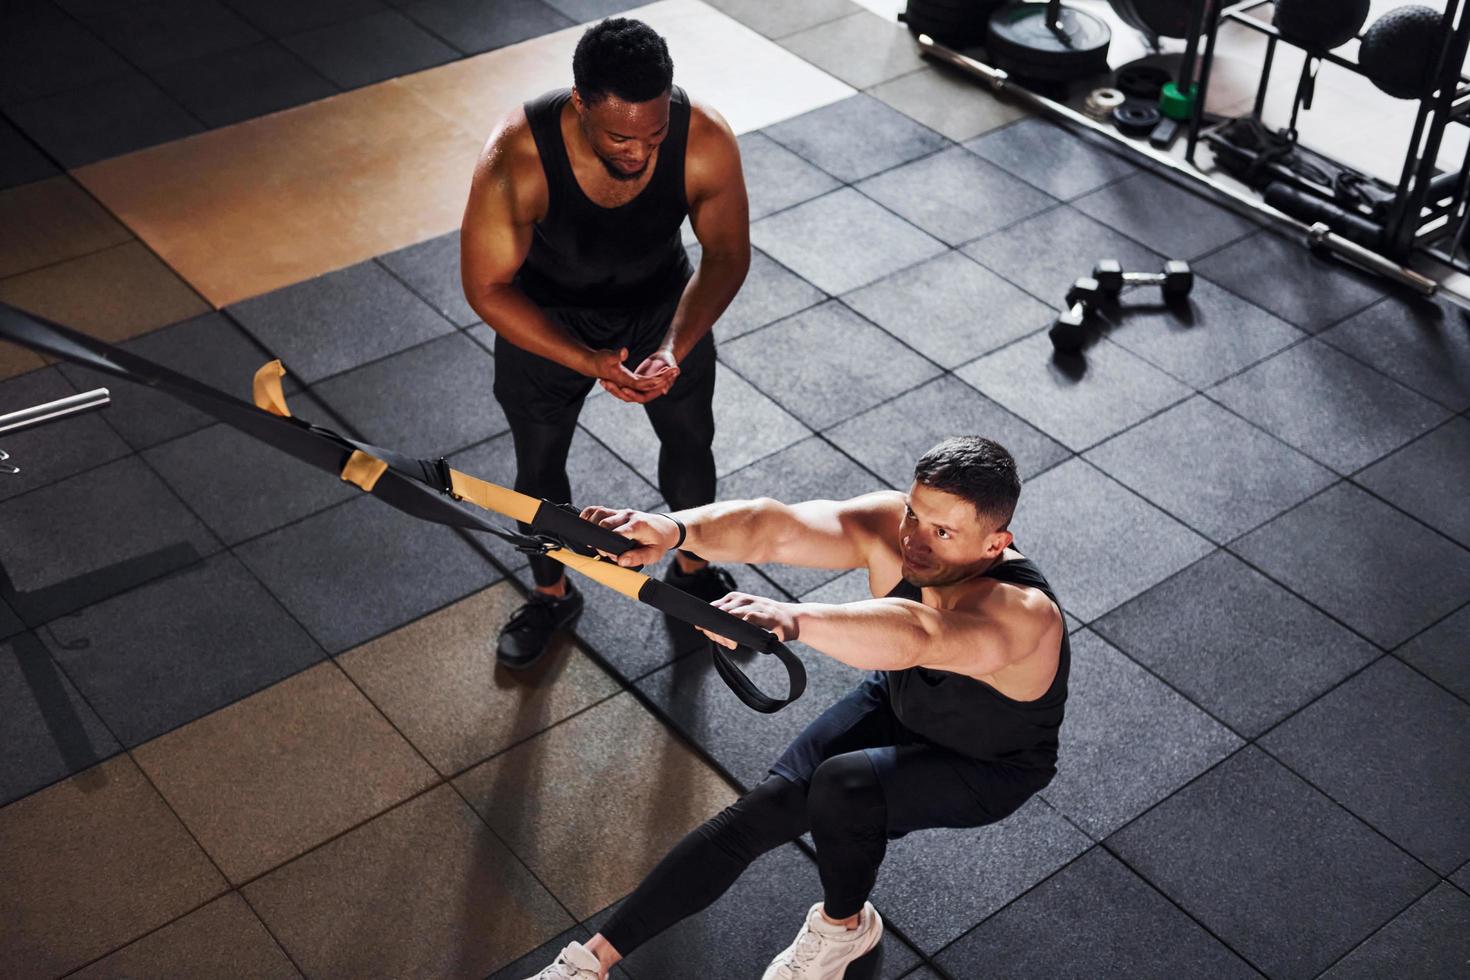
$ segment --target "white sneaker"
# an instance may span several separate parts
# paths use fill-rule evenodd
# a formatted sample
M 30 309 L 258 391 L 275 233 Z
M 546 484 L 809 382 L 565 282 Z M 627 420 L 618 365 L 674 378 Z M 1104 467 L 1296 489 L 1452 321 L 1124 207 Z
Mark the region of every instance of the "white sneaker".
M 563 949 L 554 962 L 527 980 L 601 980 L 601 966 L 597 957 L 578 942 L 574 941 Z
M 848 965 L 873 949 L 881 939 L 883 927 L 881 918 L 871 903 L 865 903 L 860 913 L 858 928 L 849 930 L 844 926 L 831 924 L 822 919 L 820 902 L 811 907 L 805 921 L 794 942 L 773 960 L 763 975 L 762 980 L 841 980 Z

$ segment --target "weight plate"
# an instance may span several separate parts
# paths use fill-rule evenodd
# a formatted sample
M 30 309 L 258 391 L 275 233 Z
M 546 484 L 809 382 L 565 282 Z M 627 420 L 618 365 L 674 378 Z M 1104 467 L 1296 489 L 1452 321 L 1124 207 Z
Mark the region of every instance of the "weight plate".
M 1128 103 L 1113 109 L 1112 116 L 1115 126 L 1127 136 L 1147 136 L 1162 118 L 1159 110 L 1153 106 L 1135 103 Z
M 996 66 L 1021 77 L 1045 80 L 1067 80 L 1107 71 L 1107 54 L 1111 33 L 1106 23 L 1099 18 L 1083 11 L 1064 6 L 1060 8 L 1057 25 L 1047 24 L 1048 3 L 1014 3 L 998 9 L 990 16 L 986 48 Z
M 1120 67 L 1115 74 L 1114 86 L 1123 92 L 1128 98 L 1152 103 L 1158 99 L 1164 85 L 1173 79 L 1168 71 L 1155 66 L 1134 64 Z

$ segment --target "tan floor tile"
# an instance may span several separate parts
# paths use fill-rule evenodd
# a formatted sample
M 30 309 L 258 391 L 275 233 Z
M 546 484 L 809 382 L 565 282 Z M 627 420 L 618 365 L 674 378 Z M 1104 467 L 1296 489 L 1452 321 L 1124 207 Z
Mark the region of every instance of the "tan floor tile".
M 122 755 L 0 810 L 0 944 L 0 977 L 56 976 L 73 969 L 195 908 L 226 889 L 224 880 L 128 757 Z
M 176 977 L 192 980 L 285 980 L 302 976 L 238 893 L 231 892 L 73 975 L 71 980 L 145 980 L 149 978 Z
M 305 972 L 313 978 L 412 977 L 482 977 L 572 926 L 571 919 L 447 784 L 414 799 L 245 887 L 245 895 Z
M 435 774 L 334 665 L 326 662 L 137 748 L 134 756 L 225 873 L 237 883 L 261 874 L 432 784 Z
M 110 342 L 119 342 L 208 311 L 210 307 L 141 243 L 128 242 L 92 254 L 0 280 L 0 300 Z
M 730 786 L 628 694 L 619 695 L 470 771 L 455 782 L 508 845 L 579 919 L 586 918 L 632 890 L 653 865 L 687 832 L 737 797 Z
M 0 190 L 0 227 L 6 230 L 0 238 L 0 277 L 5 277 L 100 250 L 130 240 L 132 235 L 67 175 Z
M 26 348 L 6 342 L 0 342 L 0 380 L 11 378 L 51 363 L 51 359 L 42 356 Z M 15 410 L 22 406 L 5 406 L 4 411 Z
M 880 84 L 870 90 L 869 94 L 932 129 L 957 142 L 965 141 L 1029 114 L 1026 109 L 1014 102 L 996 95 L 968 76 L 946 66 L 931 65 L 923 69 Z
M 453 774 L 617 692 L 620 686 L 565 638 L 529 671 L 513 672 L 497 667 L 493 648 L 501 626 L 524 599 L 506 581 L 338 657 L 339 664 L 387 716 L 442 774 Z

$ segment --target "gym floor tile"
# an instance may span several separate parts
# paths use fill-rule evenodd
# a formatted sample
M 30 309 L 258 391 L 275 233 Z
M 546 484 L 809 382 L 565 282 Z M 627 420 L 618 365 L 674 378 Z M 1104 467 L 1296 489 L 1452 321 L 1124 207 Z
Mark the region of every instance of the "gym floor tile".
M 630 891 L 684 834 L 736 798 L 730 786 L 626 693 L 609 699 L 486 762 L 456 779 L 455 784 L 500 837 L 573 915 L 584 919 Z M 593 808 L 584 803 L 593 797 L 601 801 Z
M 952 140 L 962 142 L 1026 116 L 1028 112 L 1020 105 L 988 96 L 972 77 L 940 64 L 928 64 L 923 68 L 874 86 L 867 91 L 869 95 Z
M 1466 700 L 1470 702 L 1470 672 L 1467 668 L 1467 653 L 1470 649 L 1470 605 L 1466 605 L 1418 635 L 1394 652 L 1400 658 Z
M 1224 543 L 1267 521 L 1338 480 L 1333 473 L 1207 399 L 1196 396 L 1153 417 L 1086 452 L 1087 460 L 1217 543 Z
M 913 479 L 913 470 L 920 456 L 942 440 L 958 433 L 979 433 L 1000 443 L 1012 453 L 1023 481 L 1028 480 L 1071 455 L 1067 449 L 952 376 L 944 375 L 830 429 L 827 435 L 835 445 L 881 477 L 890 487 L 906 491 Z
M 466 327 L 478 322 L 479 318 L 466 299 L 460 275 L 460 232 L 457 230 L 379 257 L 378 261 L 444 317 L 460 327 Z
M 939 954 L 936 961 L 956 976 L 966 976 L 980 962 L 988 973 L 1011 980 L 1076 980 L 1104 976 L 1124 976 L 1138 980 L 1170 980 L 1182 976 L 1207 976 L 1224 980 L 1257 980 L 1261 975 L 1101 847 L 1095 847 Z
M 581 24 L 599 20 L 631 9 L 640 5 L 639 0 L 544 0 L 552 7 L 558 10 L 571 19 L 574 23 Z
M 1083 853 L 1092 843 L 1042 799 L 1034 797 L 1000 822 L 972 829 L 918 831 L 891 843 L 872 898 L 874 905 L 922 951 L 931 955 Z
M 809 163 L 762 132 L 744 134 L 739 139 L 741 162 L 749 203 L 749 218 L 753 221 L 830 191 L 841 185 L 836 179 Z
M 1470 894 L 1470 862 L 1468 862 L 1450 879 L 1464 891 Z
M 0 191 L 0 222 L 8 231 L 0 242 L 0 277 L 5 277 L 101 250 L 131 240 L 131 234 L 100 206 L 68 176 L 60 176 Z
M 724 476 L 758 459 L 782 449 L 810 435 L 812 431 L 736 373 L 722 366 L 718 370 L 714 396 L 715 430 L 713 452 L 717 473 Z M 596 388 L 587 401 L 580 424 L 653 484 L 657 480 L 660 443 L 641 406 L 625 403 Z
M 35 633 L 22 632 L 0 644 L 0 708 L 4 708 L 0 730 L 4 735 L 3 765 L 0 769 L 0 804 L 7 803 L 72 774 L 88 768 L 120 751 L 120 746 L 68 678 L 51 659 Z
M 1104 838 L 1239 748 L 1241 739 L 1093 633 L 1087 629 L 1071 635 L 1071 668 L 1066 716 L 1061 729 L 1057 775 L 1040 795 L 1095 839 Z
M 1106 144 L 1073 135 L 1066 129 L 1046 119 L 1028 118 L 966 142 L 966 148 L 1033 185 L 1054 198 L 1071 199 L 1134 173 L 1139 169 L 1127 159 L 1105 148 Z
M 494 646 L 500 628 L 523 600 L 509 582 L 505 581 L 343 655 L 337 662 L 386 716 L 441 774 L 454 774 L 618 692 L 618 685 L 563 636 L 532 669 L 513 673 L 496 666 Z
M 280 356 L 289 372 L 309 384 L 453 331 L 454 327 L 377 263 L 365 262 L 237 304 L 228 311 L 269 350 Z
M 857 186 L 860 191 L 953 247 L 1045 210 L 1056 202 L 1052 198 L 960 146 L 950 148 L 867 179 Z
M 251 119 L 335 94 L 340 90 L 274 40 L 174 63 L 152 70 L 151 75 L 161 88 L 207 125 L 216 127 Z
M 1077 278 L 1089 275 L 1098 260 L 1113 257 L 1128 269 L 1162 268 L 1162 257 L 1067 205 L 1034 216 L 964 247 L 965 253 L 1048 304 L 1059 307 L 1067 290 Z
M 849 0 L 812 0 L 799 4 L 773 4 L 763 0 L 706 0 L 713 6 L 761 34 L 771 38 L 779 38 L 853 14 L 861 9 Z
M 81 88 L 7 107 L 8 117 L 62 166 L 71 169 L 200 132 L 205 127 L 144 75 L 132 70 Z
M 1449 411 L 1331 347 L 1312 339 L 1277 355 L 1211 389 L 1208 395 L 1291 445 L 1346 475 L 1379 459 L 1449 418 Z
M 903 980 L 943 980 L 938 973 L 926 966 L 922 967 L 904 975 Z
M 258 918 L 237 893 L 231 892 L 74 974 L 75 980 L 107 980 L 120 977 L 185 976 L 200 978 L 252 977 L 261 980 L 287 980 L 301 976 Z
M 221 307 L 357 263 L 457 227 L 464 204 L 467 175 L 483 139 L 435 112 L 398 82 L 362 89 L 83 169 L 75 176 L 215 305 Z
M 321 660 L 323 652 L 232 555 L 222 553 L 195 566 L 51 622 L 39 631 L 52 653 L 125 746 L 133 747 L 266 687 Z
M 743 285 L 713 328 L 718 343 L 723 343 L 792 314 L 811 307 L 827 299 L 826 294 L 779 264 L 757 248 L 752 248 L 750 267 Z M 697 266 L 702 255 L 702 248 L 698 244 L 687 247 L 691 263 Z
M 764 132 L 777 142 L 841 180 L 855 181 L 944 148 L 948 144 L 944 137 L 868 95 L 859 94 L 767 127 Z
M 352 500 L 238 547 L 235 552 L 330 653 L 338 653 L 401 625 L 501 578 L 492 564 L 449 527 L 428 524 L 396 510 L 381 501 L 364 497 Z
M 1141 172 L 1074 200 L 1073 206 L 1131 238 L 1171 259 L 1191 260 L 1248 234 L 1258 228 L 1257 224 L 1155 174 Z
M 1470 961 L 1470 897 L 1446 883 L 1441 883 L 1323 974 L 1323 980 L 1368 980 L 1388 976 L 1411 976 L 1425 980 L 1452 980 L 1463 972 L 1465 964 Z
M 333 663 L 323 663 L 135 749 L 133 757 L 224 873 L 236 885 L 260 875 L 428 787 L 436 778 L 431 768 Z
M 1054 586 L 1062 606 L 1083 621 L 1091 621 L 1211 552 L 1209 542 L 1129 491 L 1081 459 L 1071 459 L 1029 481 L 1028 493 L 1022 493 L 1014 522 L 1018 548 L 1038 564 Z M 1117 561 L 1119 542 L 1128 542 L 1129 559 L 1125 564 Z
M 887 21 L 866 10 L 859 10 L 850 15 L 783 37 L 780 45 L 856 88 L 863 89 L 920 69 L 925 64 L 918 54 L 912 35 L 898 24 Z
M 1320 335 L 1320 339 L 1356 357 L 1456 412 L 1470 408 L 1470 336 L 1466 316 L 1459 307 L 1445 300 L 1428 300 L 1392 295 Z
M 208 307 L 193 290 L 139 242 L 133 241 L 0 281 L 0 300 L 113 344 L 208 311 Z
M 1319 607 L 1387 649 L 1397 645 L 1461 605 L 1470 590 L 1470 553 L 1350 484 L 1341 483 L 1230 545 L 1232 550 Z
M 840 500 L 884 489 L 880 480 L 819 437 L 812 437 L 722 479 L 716 493 L 717 500 L 746 499 L 769 496 L 787 504 L 816 499 Z M 802 595 L 838 577 L 840 570 L 799 567 L 781 564 L 760 565 L 761 573 L 793 595 Z M 737 583 L 747 582 L 749 573 L 737 572 Z
M 79 12 L 79 19 L 106 42 L 136 66 L 147 69 L 245 47 L 264 39 L 262 35 L 228 8 L 215 0 L 152 0 L 145 3 L 109 4 L 96 11 Z
M 502 0 L 489 9 L 480 0 L 420 0 L 400 7 L 403 13 L 435 35 L 467 54 L 482 52 L 573 26 L 576 22 L 540 0 Z
M 1259 744 L 1291 768 L 1442 875 L 1451 873 L 1470 857 L 1470 824 L 1462 818 L 1470 789 L 1470 706 L 1394 658 L 1386 656 L 1263 736 Z
M 490 975 L 486 980 L 524 980 L 528 977 L 533 977 L 551 963 L 568 944 L 574 941 L 585 943 L 594 935 L 585 925 L 578 923 Z M 620 966 L 614 966 L 608 975 L 613 980 L 629 980 L 629 974 Z
M 335 505 L 361 492 L 354 486 L 229 425 L 218 424 L 143 451 L 143 457 L 201 520 L 227 545 L 234 545 Z M 292 405 L 297 417 L 332 425 L 319 409 L 314 410 L 305 396 L 298 396 Z
M 0 117 L 0 188 L 11 188 L 52 177 L 58 173 L 56 166 L 28 139 L 6 120 Z
M 1108 338 L 1192 386 L 1205 388 L 1303 339 L 1303 334 L 1289 323 L 1197 276 L 1187 304 L 1177 308 L 1161 303 L 1157 294 L 1130 292 L 1122 302 L 1104 313 Z
M 222 878 L 130 759 L 121 756 L 0 811 L 0 881 L 0 919 L 9 924 L 0 953 L 0 968 L 9 976 L 59 976 L 197 907 L 226 888 Z
M 330 978 L 374 976 L 484 976 L 573 924 L 568 915 L 447 784 L 413 799 L 245 887 L 244 895 L 307 976 Z
M 302 4 L 293 0 L 224 0 L 230 7 L 260 30 L 273 37 L 290 35 L 378 12 L 387 8 L 378 0 L 316 0 L 309 4 Z
M 493 392 L 496 365 L 492 356 L 462 332 L 457 331 L 321 382 L 312 390 L 368 442 L 421 457 L 438 457 L 472 445 L 509 430 L 509 424 Z
M 51 357 L 44 358 L 28 349 L 6 342 L 0 342 L 0 379 L 15 377 L 52 363 Z
M 282 43 L 313 68 L 344 89 L 352 89 L 417 71 L 458 58 L 460 54 L 398 12 L 387 10 L 282 38 Z
M 1256 748 L 1247 747 L 1110 838 L 1109 848 L 1203 925 L 1268 976 L 1290 980 L 1313 977 L 1434 885 L 1436 875 Z
M 945 248 L 940 242 L 851 188 L 844 188 L 757 221 L 751 227 L 751 242 L 781 263 L 829 294 L 838 294 L 863 286 L 902 268 L 944 252 Z M 885 243 L 882 249 L 870 247 L 875 240 Z
M 1366 275 L 1352 270 L 1341 261 L 1319 257 L 1296 241 L 1263 229 L 1197 262 L 1195 272 L 1216 282 L 1313 334 L 1371 305 L 1383 297 L 1383 284 Z
M 781 950 L 791 943 L 811 904 L 821 898 L 821 887 L 813 861 L 794 846 L 779 847 L 752 865 L 710 909 L 685 919 L 637 949 L 622 965 L 634 980 L 656 980 L 679 977 L 758 977 Z M 888 980 L 899 977 L 920 961 L 917 953 L 889 930 L 882 938 L 878 949 L 848 966 L 843 980 Z M 595 933 L 610 916 L 612 908 L 585 923 Z
M 960 252 L 950 251 L 842 296 L 843 302 L 943 367 L 952 368 L 1050 324 L 1056 312 Z
M 20 632 L 26 627 L 4 601 L 0 599 L 0 639 L 5 639 Z
M 0 484 L 0 500 L 11 498 L 128 454 L 130 450 L 93 410 L 36 428 L 9 433 L 4 436 L 4 449 L 9 455 L 8 464 L 18 466 L 19 474 L 7 474 Z M 48 367 L 0 383 L 0 412 L 13 412 L 73 395 L 78 392 L 56 368 Z
M 84 27 L 49 4 L 31 4 L 17 10 L 8 4 L 0 16 L 0 102 L 8 108 L 22 102 L 82 87 L 127 73 L 129 67 L 126 61 Z
M 1379 655 L 1371 645 L 1225 552 L 1218 551 L 1091 624 L 1092 629 L 1243 736 L 1254 738 Z
M 725 345 L 720 357 L 733 368 L 773 392 L 783 407 L 814 429 L 824 429 L 936 376 L 940 369 L 834 300 Z M 820 372 L 811 371 L 811 364 L 823 364 Z
M 272 357 L 223 314 L 211 312 L 143 335 L 120 345 L 123 349 L 245 401 L 252 401 L 252 382 L 255 372 Z M 71 363 L 59 362 L 58 369 L 81 391 L 108 386 L 112 399 L 102 416 L 135 449 L 143 449 L 212 424 L 213 417 L 169 394 Z M 282 383 L 289 402 L 299 386 L 289 374 Z
M 1070 358 L 1058 359 L 1045 332 L 1040 332 L 954 370 L 957 376 L 1068 447 L 1080 451 L 1134 425 L 1157 412 L 1189 396 L 1192 391 L 1122 348 L 1105 341 L 1088 349 L 1081 365 Z
M 1470 419 L 1453 418 L 1445 424 L 1356 475 L 1354 481 L 1470 548 L 1470 509 L 1465 506 L 1464 489 L 1470 485 Z
M 173 570 L 185 567 L 218 550 L 218 541 L 174 496 L 157 476 L 135 457 L 126 457 L 0 504 L 0 537 L 7 545 L 0 576 L 4 576 L 5 599 L 25 621 L 34 625 L 82 608 Z

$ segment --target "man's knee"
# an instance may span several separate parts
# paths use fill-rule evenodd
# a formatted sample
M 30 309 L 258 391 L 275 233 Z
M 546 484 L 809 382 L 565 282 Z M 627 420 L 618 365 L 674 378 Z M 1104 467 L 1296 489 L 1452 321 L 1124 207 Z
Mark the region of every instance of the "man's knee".
M 886 803 L 876 771 L 865 752 L 857 751 L 833 757 L 822 762 L 813 773 L 807 799 L 808 816 L 814 829 L 837 830 L 843 829 L 873 831 L 881 830 L 886 818 Z
M 807 830 L 805 792 L 801 786 L 783 777 L 771 775 L 735 802 L 718 813 L 703 825 L 701 832 L 713 844 L 732 857 L 749 861 L 770 850 L 796 839 Z

